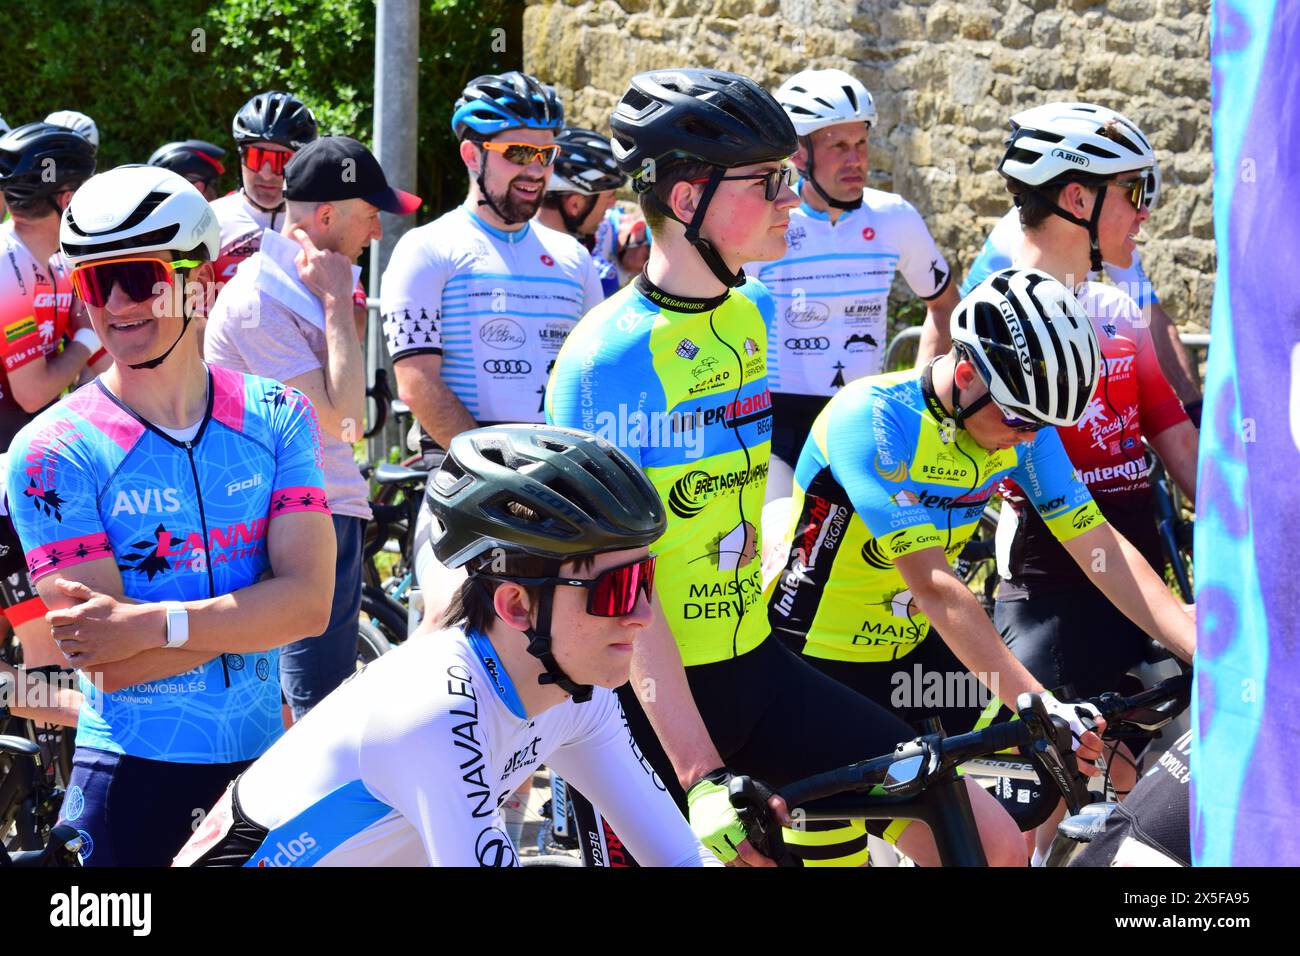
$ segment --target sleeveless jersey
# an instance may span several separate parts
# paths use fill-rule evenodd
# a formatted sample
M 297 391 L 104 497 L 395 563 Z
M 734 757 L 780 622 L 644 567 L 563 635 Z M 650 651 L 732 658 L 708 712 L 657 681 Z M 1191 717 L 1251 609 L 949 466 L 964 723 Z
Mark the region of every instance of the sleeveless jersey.
M 659 557 L 656 589 L 686 667 L 734 658 L 756 647 L 769 633 L 760 604 L 760 521 L 770 452 L 771 403 L 766 374 L 766 330 L 773 304 L 765 289 L 755 279 L 715 300 L 686 300 L 663 293 L 642 276 L 582 320 L 561 352 L 548 390 L 547 421 L 597 434 L 621 448 L 645 471 L 667 506 L 668 529 L 653 548 Z
M 964 429 L 955 428 L 934 395 L 927 368 L 872 377 L 849 384 L 818 416 L 796 467 L 787 566 L 767 589 L 771 626 L 806 640 L 805 655 L 852 662 L 888 661 L 906 656 L 924 639 L 930 628 L 894 562 L 900 557 L 930 547 L 942 547 L 950 563 L 960 553 L 1001 480 L 1009 475 L 1020 483 L 1054 535 L 1066 541 L 1105 521 L 1085 486 L 1076 480 L 1055 428 L 1041 429 L 1032 443 L 989 452 L 976 443 Z
M 208 407 L 195 438 L 184 443 L 173 439 L 129 410 L 96 379 L 41 414 L 18 434 L 10 450 L 7 480 L 9 510 L 24 547 L 32 581 L 83 562 L 111 556 L 120 569 L 125 597 L 147 602 L 195 600 L 227 594 L 252 584 L 270 568 L 266 545 L 268 525 L 279 515 L 308 510 L 329 514 L 323 490 L 319 429 L 313 408 L 302 393 L 266 379 L 209 366 Z M 186 673 L 101 694 L 83 672 L 79 679 L 86 699 L 79 712 L 76 744 L 121 754 L 181 763 L 226 763 L 256 758 L 282 732 L 277 650 L 253 654 L 224 654 Z
M 574 238 L 533 221 L 514 233 L 495 229 L 462 206 L 423 226 L 411 230 L 398 241 L 382 279 L 381 308 L 387 345 L 394 363 L 418 354 L 442 355 L 442 379 L 475 419 L 481 422 L 542 422 L 545 383 L 561 347 L 577 320 L 604 297 L 590 254 Z
M 887 341 L 887 310 L 889 293 L 897 273 L 901 273 L 913 292 L 922 299 L 934 299 L 948 287 L 951 271 L 915 208 L 899 195 L 865 188 L 861 207 L 841 213 L 837 221 L 803 203 L 790 214 L 787 255 L 777 262 L 753 263 L 745 269 L 769 288 L 777 304 L 768 332 L 771 350 L 769 377 L 773 393 L 829 396 L 852 380 L 881 372 Z

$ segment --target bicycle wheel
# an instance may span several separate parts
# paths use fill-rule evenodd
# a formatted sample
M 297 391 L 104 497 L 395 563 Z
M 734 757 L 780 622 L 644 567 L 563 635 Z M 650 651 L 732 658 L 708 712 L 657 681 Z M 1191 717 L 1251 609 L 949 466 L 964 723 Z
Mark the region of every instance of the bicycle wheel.
M 389 641 L 390 645 L 404 642 L 407 636 L 407 608 L 399 602 L 389 596 L 380 589 L 369 584 L 364 584 L 361 605 L 362 621 L 374 627 Z
M 391 644 L 378 628 L 364 621 L 359 621 L 359 627 L 356 665 L 359 670 L 391 649 Z

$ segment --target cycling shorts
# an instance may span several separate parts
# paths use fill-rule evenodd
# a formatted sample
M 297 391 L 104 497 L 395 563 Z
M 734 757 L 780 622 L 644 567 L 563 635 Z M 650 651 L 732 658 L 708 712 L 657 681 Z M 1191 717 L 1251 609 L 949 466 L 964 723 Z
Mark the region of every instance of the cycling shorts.
M 786 463 L 792 473 L 797 465 L 799 456 L 812 431 L 812 424 L 830 399 L 826 396 L 785 394 L 773 392 L 772 397 L 772 410 L 773 418 L 771 456 Z

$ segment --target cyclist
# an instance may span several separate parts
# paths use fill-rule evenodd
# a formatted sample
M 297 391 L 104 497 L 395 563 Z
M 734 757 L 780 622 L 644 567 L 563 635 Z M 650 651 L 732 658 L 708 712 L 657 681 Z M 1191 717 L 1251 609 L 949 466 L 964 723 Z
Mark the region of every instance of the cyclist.
M 498 808 L 544 762 L 597 797 L 633 851 L 651 865 L 699 865 L 712 861 L 636 751 L 611 688 L 627 682 L 633 650 L 653 618 L 651 599 L 656 559 L 647 550 L 663 532 L 666 515 L 654 487 L 626 456 L 608 443 L 577 431 L 536 425 L 509 425 L 462 432 L 452 440 L 441 469 L 428 484 L 424 507 L 435 526 L 431 547 L 440 562 L 470 571 L 437 633 L 418 636 L 376 661 L 332 694 L 238 779 L 177 859 L 178 865 L 272 866 L 371 865 L 512 866 L 519 861 Z
M 234 776 L 282 733 L 277 646 L 323 630 L 329 610 L 335 544 L 322 487 L 318 426 L 309 401 L 275 382 L 203 365 L 189 325 L 218 251 L 219 233 L 211 207 L 176 173 L 150 166 L 124 166 L 93 177 L 80 188 L 65 212 L 59 242 L 72 268 L 71 283 L 114 362 L 99 378 L 39 415 L 15 437 L 9 455 L 8 500 L 32 577 L 51 612 L 45 617 L 63 654 L 80 672 L 81 704 L 73 772 L 61 817 L 83 835 L 82 861 L 90 865 L 164 865 L 190 835 L 196 807 L 211 806 Z
M 73 130 L 88 141 L 96 151 L 101 143 L 97 125 L 93 119 L 84 113 L 72 110 L 62 110 L 53 112 L 46 117 L 43 122 Z
M 1143 134 L 1122 115 L 1090 104 L 1043 105 L 1014 115 L 1007 150 L 999 169 L 1015 199 L 1024 232 L 1017 263 L 1042 270 L 1075 287 L 1102 348 L 1102 372 L 1096 394 L 1075 426 L 1058 430 L 1066 452 L 1107 520 L 1157 570 L 1165 562 L 1153 512 L 1152 490 L 1143 439 L 1150 443 L 1179 487 L 1193 501 L 1196 493 L 1197 432 L 1163 374 L 1149 330 L 1136 303 L 1117 286 L 1084 281 L 1097 251 L 1103 260 L 1125 269 L 1135 253 L 1132 237 L 1149 215 L 1142 194 L 1149 180 L 1153 152 Z M 1001 517 L 1000 581 L 994 620 L 1015 656 L 1048 687 L 1069 684 L 1084 697 L 1115 689 L 1126 671 L 1145 660 L 1148 642 L 1145 630 L 1103 598 L 1095 581 L 1077 567 L 1015 483 L 1007 483 Z M 1128 763 L 1116 764 L 1118 789 L 1125 790 L 1134 782 Z M 1058 153 L 1089 156 L 1086 171 Z
M 614 159 L 609 140 L 593 130 L 567 126 L 554 140 L 562 148 L 555 163 L 537 219 L 540 223 L 573 236 L 591 253 L 605 296 L 613 295 L 622 285 L 617 264 L 618 240 L 617 226 L 609 215 L 615 205 L 616 191 L 628 181 Z
M 468 83 L 454 109 L 452 124 L 470 181 L 466 202 L 434 221 L 405 233 L 395 246 L 381 281 L 381 307 L 387 346 L 393 361 L 400 399 L 409 405 L 420 428 L 426 467 L 433 466 L 451 438 L 463 430 L 504 421 L 541 422 L 543 390 L 552 364 L 571 327 L 604 296 L 590 254 L 573 238 L 532 220 L 543 200 L 546 178 L 560 151 L 554 140 L 563 123 L 563 108 L 554 90 L 525 73 L 479 76 Z M 463 572 L 444 571 L 423 591 L 427 610 L 436 617 L 441 604 L 463 579 Z
M 1120 289 L 1136 300 L 1165 375 L 1198 429 L 1201 397 L 1196 368 L 1178 337 L 1177 328 L 1160 302 L 1142 264 L 1139 250 L 1133 249 L 1131 266 L 1122 267 L 1107 259 L 1103 260 L 1105 275 Z M 991 273 L 1007 267 L 1019 258 L 1024 235 L 1018 208 L 1013 205 L 991 231 L 961 286 L 961 294 L 965 295 Z M 1144 200 L 1149 213 L 1154 213 L 1161 185 L 1160 168 L 1153 155 Z M 918 366 L 947 348 L 946 333 L 927 338 L 918 354 Z
M 225 173 L 225 167 L 221 161 L 226 152 L 223 148 L 202 140 L 191 139 L 183 141 L 166 143 L 155 150 L 147 164 L 168 169 L 184 177 L 211 203 L 216 201 L 219 195 L 219 177 Z
M 797 148 L 795 129 L 772 96 L 748 78 L 716 70 L 678 69 L 636 74 L 611 118 L 615 154 L 632 179 L 654 237 L 646 272 L 579 323 L 559 356 L 548 394 L 548 419 L 596 433 L 618 443 L 645 471 L 669 506 L 668 529 L 658 545 L 661 613 L 637 645 L 631 685 L 619 690 L 625 713 L 641 748 L 688 812 L 698 835 L 726 861 L 766 862 L 748 843 L 726 796 L 728 782 L 735 773 L 751 774 L 775 785 L 891 750 L 916 733 L 884 709 L 826 677 L 770 636 L 759 580 L 760 518 L 769 455 L 771 417 L 767 375 L 768 329 L 775 305 L 761 283 L 744 277 L 742 263 L 775 260 L 785 253 L 789 211 L 798 203 L 785 161 Z M 1024 855 L 1014 823 L 981 788 L 970 785 L 973 810 L 993 862 L 1023 865 Z M 938 861 L 928 830 L 901 826 L 889 833 L 914 860 Z M 820 862 L 819 833 L 809 831 L 798 849 L 806 862 Z M 866 834 L 861 832 L 850 862 L 865 861 Z M 654 688 L 642 702 L 635 690 Z
M 74 309 L 66 264 L 58 249 L 60 215 L 78 187 L 95 172 L 95 149 L 84 137 L 52 123 L 34 123 L 21 126 L 0 138 L 0 187 L 12 217 L 0 230 L 0 354 L 4 358 L 0 376 L 0 450 L 7 449 L 20 429 L 39 411 L 51 403 L 91 365 L 104 360 L 105 354 L 83 311 Z M 28 667 L 63 663 L 43 619 L 46 609 L 28 577 L 20 543 L 7 518 L 0 518 L 0 604 L 22 643 Z
M 1051 534 L 1120 612 L 1187 661 L 1195 642 L 1194 624 L 1139 553 L 1106 520 L 1074 472 L 1057 433 L 1080 419 L 1091 406 L 1103 358 L 1083 305 L 1048 274 L 1030 269 L 997 272 L 961 302 L 952 319 L 953 349 L 920 370 L 870 377 L 841 390 L 815 423 L 797 469 L 787 568 L 768 589 L 770 622 L 784 641 L 825 673 L 913 720 L 934 711 L 927 686 L 945 688 L 939 714 L 947 734 L 970 730 L 995 697 L 1013 708 L 1018 694 L 1044 688 L 1039 679 L 1010 655 L 970 590 L 949 570 L 1002 479 L 1017 480 Z
M 791 211 L 787 254 L 775 262 L 755 263 L 754 273 L 771 291 L 777 306 L 768 332 L 772 353 L 769 375 L 773 397 L 772 468 L 766 493 L 769 500 L 788 495 L 793 471 L 812 423 L 830 397 L 851 380 L 881 372 L 887 339 L 887 299 L 896 274 L 901 273 L 914 294 L 926 302 L 928 323 L 945 326 L 958 299 L 949 264 L 937 248 L 921 216 L 904 197 L 867 187 L 868 137 L 878 118 L 871 94 L 855 77 L 839 69 L 801 71 L 781 86 L 775 94 L 800 138 L 793 162 L 799 171 L 800 206 Z
M 258 251 L 262 232 L 267 228 L 278 230 L 284 219 L 284 168 L 294 153 L 318 137 L 317 123 L 310 109 L 291 94 L 279 90 L 256 94 L 239 109 L 232 123 L 232 132 L 240 157 L 241 189 L 211 203 L 221 229 L 221 248 L 215 264 L 216 292 L 229 280 L 240 263 Z

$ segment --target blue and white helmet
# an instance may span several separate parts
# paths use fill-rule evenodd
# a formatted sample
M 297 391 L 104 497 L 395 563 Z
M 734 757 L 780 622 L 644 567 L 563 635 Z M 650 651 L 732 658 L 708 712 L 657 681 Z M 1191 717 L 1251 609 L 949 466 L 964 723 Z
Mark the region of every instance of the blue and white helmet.
M 542 83 L 532 76 L 515 70 L 499 75 L 483 75 L 471 80 L 456 103 L 452 119 L 453 130 L 458 139 L 473 138 L 486 139 L 499 132 L 514 129 L 550 130 L 558 133 L 563 127 L 563 108 L 555 88 Z

